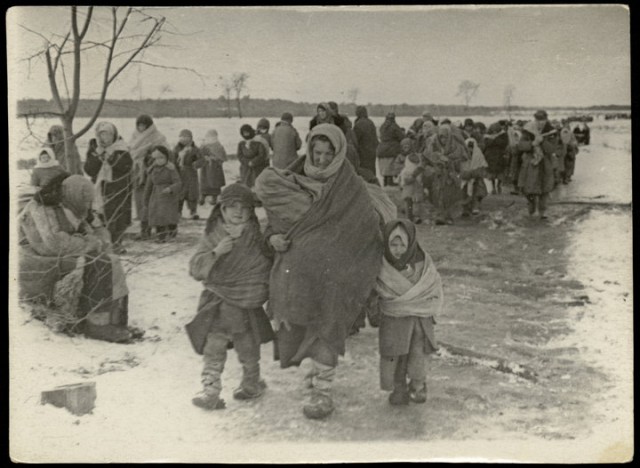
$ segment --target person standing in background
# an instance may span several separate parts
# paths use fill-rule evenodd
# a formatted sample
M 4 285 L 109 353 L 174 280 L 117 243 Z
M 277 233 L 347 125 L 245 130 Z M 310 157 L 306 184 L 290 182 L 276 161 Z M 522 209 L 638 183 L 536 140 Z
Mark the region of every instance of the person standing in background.
M 292 126 L 293 118 L 292 113 L 286 112 L 282 114 L 281 121 L 277 123 L 271 136 L 271 140 L 273 149 L 272 166 L 280 169 L 284 169 L 296 160 L 298 157 L 297 151 L 301 148 L 302 142 L 297 130 Z
M 362 106 L 358 106 L 356 110 L 356 118 L 353 130 L 355 135 L 359 151 L 360 167 L 368 170 L 375 175 L 376 173 L 376 153 L 379 143 L 375 125 L 368 117 L 368 113 L 366 107 Z

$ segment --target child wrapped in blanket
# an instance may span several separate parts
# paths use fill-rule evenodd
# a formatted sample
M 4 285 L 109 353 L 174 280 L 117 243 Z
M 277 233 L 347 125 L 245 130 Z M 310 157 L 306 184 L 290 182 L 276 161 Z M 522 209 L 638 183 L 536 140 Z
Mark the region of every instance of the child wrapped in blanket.
M 426 356 L 436 350 L 434 332 L 435 316 L 440 313 L 443 303 L 443 293 L 441 279 L 430 256 L 422 250 L 416 239 L 416 229 L 413 223 L 405 219 L 398 219 L 386 223 L 384 231 L 384 253 L 383 264 L 376 283 L 380 324 L 379 329 L 380 374 L 381 389 L 393 391 L 388 398 L 391 405 L 405 405 L 412 401 L 416 403 L 424 403 L 427 397 L 426 378 Z
M 44 147 L 40 149 L 37 163 L 33 169 L 31 175 L 30 184 L 40 188 L 45 186 L 54 179 L 61 174 L 68 174 L 59 164 L 52 149 L 47 147 Z
M 225 408 L 225 401 L 219 397 L 222 389 L 221 376 L 226 360 L 228 347 L 234 346 L 243 370 L 243 376 L 239 387 L 232 392 L 235 399 L 246 400 L 260 397 L 267 385 L 260 378 L 260 344 L 273 339 L 273 332 L 263 307 L 268 298 L 269 273 L 271 268 L 271 260 L 265 256 L 262 250 L 264 242 L 254 210 L 255 200 L 250 188 L 235 182 L 224 189 L 208 220 L 204 235 L 199 244 L 197 251 L 190 261 L 190 275 L 205 286 L 200 298 L 197 315 L 186 327 L 192 344 L 197 353 L 204 355 L 204 368 L 202 372 L 203 391 L 191 400 L 194 405 L 209 410 Z

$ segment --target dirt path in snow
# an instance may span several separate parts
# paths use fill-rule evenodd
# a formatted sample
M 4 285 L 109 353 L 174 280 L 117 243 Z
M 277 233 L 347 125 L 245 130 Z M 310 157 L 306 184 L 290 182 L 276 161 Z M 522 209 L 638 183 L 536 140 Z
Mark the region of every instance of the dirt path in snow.
M 253 402 L 235 402 L 230 395 L 241 375 L 236 357 L 231 351 L 223 380 L 227 410 L 207 413 L 190 405 L 190 398 L 199 388 L 200 357 L 194 354 L 182 328 L 194 314 L 201 286 L 187 276 L 187 263 L 205 222 L 185 221 L 180 228 L 179 243 L 162 246 L 146 243 L 129 243 L 125 263 L 129 276 L 132 323 L 148 330 L 145 340 L 139 344 L 116 346 L 76 338 L 73 342 L 79 356 L 54 366 L 42 366 L 40 357 L 27 360 L 43 373 L 55 369 L 56 381 L 64 383 L 86 379 L 96 381 L 99 396 L 94 414 L 77 418 L 55 408 L 36 406 L 38 388 L 24 389 L 35 394 L 25 400 L 32 407 L 17 416 L 46 419 L 47 425 L 34 428 L 34 434 L 47 439 L 51 450 L 61 449 L 70 460 L 83 460 L 91 440 L 108 426 L 110 435 L 91 451 L 98 460 L 217 459 L 221 442 L 425 442 L 479 440 L 564 441 L 586 438 L 607 418 L 595 409 L 596 394 L 615 385 L 605 368 L 587 362 L 584 348 L 563 345 L 563 338 L 570 336 L 591 301 L 591 288 L 569 275 L 570 237 L 592 208 L 586 206 L 556 205 L 551 209 L 552 219 L 546 223 L 529 219 L 523 199 L 505 195 L 487 198 L 483 215 L 441 228 L 426 223 L 419 226 L 420 242 L 434 260 L 443 279 L 446 301 L 443 315 L 437 320 L 437 339 L 458 349 L 471 351 L 475 358 L 449 354 L 445 347 L 429 361 L 427 404 L 398 408 L 389 406 L 386 393 L 379 390 L 378 375 L 377 329 L 367 327 L 348 340 L 347 353 L 340 363 L 334 388 L 337 410 L 325 421 L 309 421 L 300 414 L 305 395 L 300 381 L 305 369 L 281 369 L 272 358 L 272 344 L 262 346 L 262 373 L 269 386 L 263 398 Z M 495 362 L 476 356 L 494 356 L 531 371 L 536 377 L 529 379 L 495 369 Z M 54 336 L 37 324 L 38 333 L 45 334 L 54 342 L 38 344 L 43 354 L 52 346 L 67 347 L 69 338 Z M 71 438 L 84 452 L 66 445 Z M 130 445 L 131 434 L 135 434 L 138 445 Z

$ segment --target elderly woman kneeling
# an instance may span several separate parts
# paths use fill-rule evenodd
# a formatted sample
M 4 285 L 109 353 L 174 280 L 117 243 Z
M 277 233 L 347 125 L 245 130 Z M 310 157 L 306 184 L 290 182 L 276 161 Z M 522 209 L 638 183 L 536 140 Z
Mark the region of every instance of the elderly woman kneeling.
M 62 317 L 64 324 L 63 329 L 80 330 L 88 337 L 113 342 L 124 342 L 132 339 L 132 332 L 127 328 L 128 316 L 128 292 L 124 272 L 117 256 L 113 254 L 108 231 L 104 227 L 93 228 L 89 220 L 91 204 L 94 198 L 94 186 L 89 180 L 79 175 L 62 175 L 43 187 L 26 206 L 20 216 L 19 284 L 21 298 L 32 302 L 45 303 L 50 312 L 46 315 Z
M 270 276 L 268 309 L 275 322 L 281 367 L 298 366 L 305 357 L 312 360 L 312 370 L 306 379 L 308 386 L 313 389 L 310 400 L 302 409 L 306 417 L 317 419 L 327 417 L 335 409 L 330 393 L 339 355 L 344 354 L 346 337 L 372 290 L 382 261 L 382 244 L 379 218 L 365 183 L 346 161 L 347 142 L 340 128 L 332 124 L 319 124 L 310 132 L 306 156 L 301 157 L 286 169 L 266 168 L 257 180 L 255 190 L 266 211 L 269 224 L 265 233 L 275 257 Z

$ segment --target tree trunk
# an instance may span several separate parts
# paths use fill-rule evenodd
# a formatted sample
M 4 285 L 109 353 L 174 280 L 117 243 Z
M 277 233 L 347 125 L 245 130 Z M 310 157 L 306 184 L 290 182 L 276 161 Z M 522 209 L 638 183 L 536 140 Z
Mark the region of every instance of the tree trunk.
M 79 152 L 73 136 L 73 120 L 64 118 L 62 120 L 64 133 L 65 161 L 60 163 L 70 174 L 83 174 L 82 165 Z
M 239 117 L 240 118 L 242 118 L 241 103 L 239 96 L 236 99 L 237 106 Z

